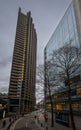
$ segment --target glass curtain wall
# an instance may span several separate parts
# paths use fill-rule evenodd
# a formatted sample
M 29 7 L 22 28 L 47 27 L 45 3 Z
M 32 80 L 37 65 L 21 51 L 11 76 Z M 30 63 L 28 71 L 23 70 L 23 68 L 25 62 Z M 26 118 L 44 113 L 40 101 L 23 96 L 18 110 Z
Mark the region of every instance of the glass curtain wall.
M 71 45 L 73 47 L 80 48 L 79 40 L 78 35 L 76 22 L 74 10 L 73 3 L 71 3 L 67 10 L 66 9 L 65 15 L 64 15 L 56 29 L 48 42 L 48 43 L 45 49 L 45 96 L 47 96 L 46 93 L 47 92 L 48 94 L 47 89 L 46 82 L 47 84 L 46 77 L 46 62 L 49 61 L 50 61 L 52 52 L 55 51 L 59 50 L 61 48 L 66 45 Z

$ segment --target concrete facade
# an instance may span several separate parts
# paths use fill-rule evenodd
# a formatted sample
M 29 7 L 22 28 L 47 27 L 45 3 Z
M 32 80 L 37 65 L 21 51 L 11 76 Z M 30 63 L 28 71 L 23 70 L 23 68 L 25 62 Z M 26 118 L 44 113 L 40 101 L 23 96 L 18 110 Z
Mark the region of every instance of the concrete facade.
M 33 21 L 31 16 L 31 12 L 28 12 L 27 15 L 26 15 L 21 12 L 21 8 L 19 8 L 17 24 L 15 40 L 14 50 L 13 55 L 12 65 L 11 72 L 10 80 L 9 91 L 9 112 L 20 113 L 28 112 L 33 110 L 35 105 L 36 100 L 35 95 L 35 89 L 36 71 L 36 60 L 37 36 L 36 31 L 34 27 Z

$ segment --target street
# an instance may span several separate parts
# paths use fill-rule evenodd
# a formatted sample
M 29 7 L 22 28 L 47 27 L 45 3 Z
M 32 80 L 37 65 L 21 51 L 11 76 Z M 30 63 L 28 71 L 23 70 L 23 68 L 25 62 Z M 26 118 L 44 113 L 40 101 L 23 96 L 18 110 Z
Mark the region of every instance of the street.
M 68 130 L 72 130 L 72 128 L 71 127 L 67 127 L 55 122 L 54 123 L 54 127 L 51 127 L 51 113 L 48 112 L 48 120 L 49 121 L 45 122 L 44 115 L 38 111 L 37 111 L 35 112 L 34 112 L 30 114 L 24 115 L 24 117 L 21 117 L 16 120 L 14 121 L 16 122 L 13 122 L 9 130 L 48 130 L 46 129 L 51 130 L 55 130 L 53 129 L 58 130 L 65 130 L 63 129 Z M 0 130 L 7 130 L 7 125 L 5 128 L 1 128 Z M 7 124 L 9 124 L 9 119 L 10 118 L 6 119 Z M 77 130 L 81 130 L 79 129 L 77 128 Z M 36 115 L 36 119 L 35 117 Z
M 11 126 L 10 130 L 39 130 L 39 129 L 36 124 L 35 122 L 34 115 L 33 114 L 29 114 L 29 115 L 22 117 L 18 120 Z

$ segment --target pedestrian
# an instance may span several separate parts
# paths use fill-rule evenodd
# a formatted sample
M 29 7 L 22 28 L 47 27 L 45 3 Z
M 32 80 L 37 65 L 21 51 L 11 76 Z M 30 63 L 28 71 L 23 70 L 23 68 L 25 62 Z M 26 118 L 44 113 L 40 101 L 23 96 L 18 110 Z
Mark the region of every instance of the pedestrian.
M 34 118 L 36 119 L 37 116 L 35 114 Z
M 9 122 L 11 123 L 11 118 L 9 118 Z
M 3 120 L 3 127 L 7 126 L 6 125 L 6 120 Z
M 44 114 L 45 122 L 49 121 L 48 120 L 48 114 L 46 113 Z

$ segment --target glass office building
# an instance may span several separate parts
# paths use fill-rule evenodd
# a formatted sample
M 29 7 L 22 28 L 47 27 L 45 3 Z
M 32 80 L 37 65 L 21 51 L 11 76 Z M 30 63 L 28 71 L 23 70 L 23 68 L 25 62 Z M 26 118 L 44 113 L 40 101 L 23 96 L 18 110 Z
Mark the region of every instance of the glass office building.
M 60 48 L 66 44 L 69 44 L 70 43 L 74 46 L 79 47 L 79 41 L 76 22 L 74 11 L 73 4 L 72 2 L 71 5 L 70 5 L 62 19 L 56 29 L 49 41 L 46 47 L 46 56 L 48 61 L 50 54 L 53 50 L 56 50 Z
M 52 57 L 52 52 L 54 52 L 58 51 L 58 54 L 61 47 L 62 49 L 64 46 L 71 45 L 69 46 L 74 47 L 80 49 L 80 31 L 81 23 L 80 25 L 78 20 L 79 18 L 78 14 L 80 13 L 78 11 L 80 11 L 81 11 L 80 3 L 79 3 L 80 1 L 73 0 L 66 11 L 63 17 L 58 25 L 56 29 L 52 35 L 45 48 L 44 53 L 44 58 L 45 76 L 45 106 L 47 110 L 50 109 L 50 102 L 47 90 L 48 89 L 46 83 L 47 83 L 46 74 L 46 64 Z M 69 112 L 68 103 L 68 98 L 65 93 L 66 90 L 65 89 L 61 91 L 61 89 L 58 89 L 58 91 L 54 93 L 53 100 L 54 106 L 54 110 L 59 111 L 55 113 L 56 121 L 61 123 L 62 124 L 66 124 L 64 125 L 70 126 L 69 117 L 68 110 Z M 71 95 L 72 101 L 72 108 L 75 113 L 80 113 L 81 113 L 81 86 L 80 79 L 76 76 L 74 74 L 74 78 L 72 79 L 74 82 L 76 78 L 78 82 L 76 86 L 73 86 L 72 93 L 71 91 L 72 97 Z M 77 11 L 77 4 L 80 8 L 80 9 Z M 75 118 L 75 120 L 81 120 L 80 118 Z M 58 114 L 58 112 L 60 113 L 62 114 Z M 79 75 L 80 77 L 80 72 Z M 77 115 L 79 114 L 75 114 Z

